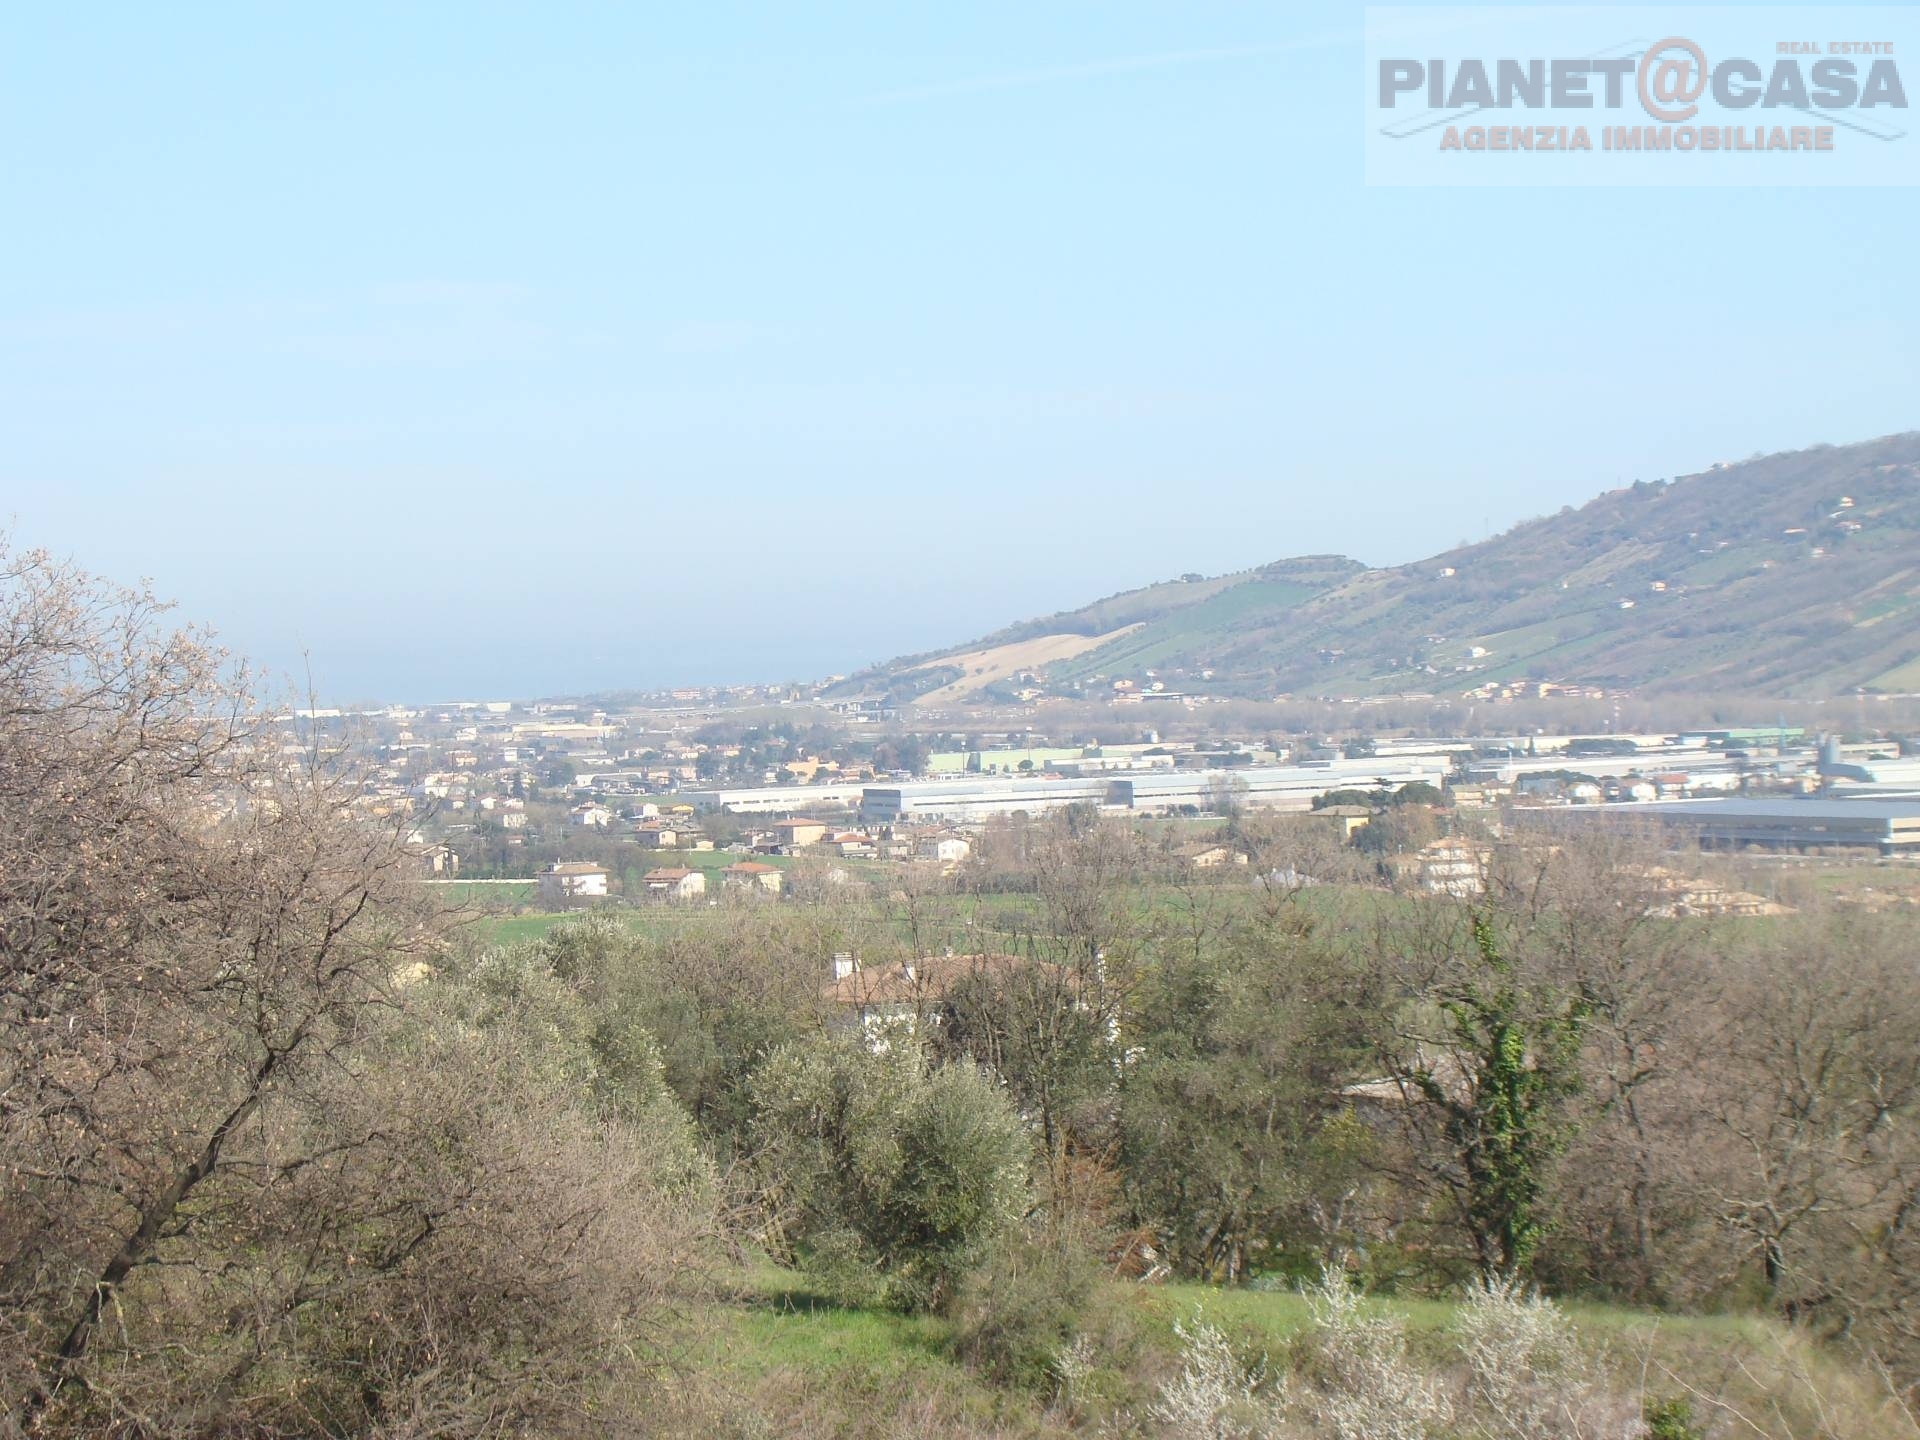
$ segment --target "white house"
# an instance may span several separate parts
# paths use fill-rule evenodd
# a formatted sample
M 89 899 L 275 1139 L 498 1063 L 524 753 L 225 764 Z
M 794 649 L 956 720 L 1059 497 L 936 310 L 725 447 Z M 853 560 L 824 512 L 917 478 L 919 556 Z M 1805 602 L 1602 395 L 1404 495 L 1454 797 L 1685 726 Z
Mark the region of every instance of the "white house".
M 917 852 L 922 858 L 937 861 L 943 864 L 957 864 L 965 860 L 970 854 L 971 847 L 968 841 L 957 836 L 929 836 L 918 843 Z
M 603 867 L 587 862 L 565 862 L 552 865 L 538 876 L 538 891 L 541 902 L 559 909 L 578 902 L 605 898 L 608 894 L 608 871 Z
M 728 888 L 778 895 L 783 887 L 783 872 L 777 867 L 747 859 L 725 867 L 721 872 L 722 884 Z
M 704 894 L 706 887 L 706 875 L 701 871 L 682 868 L 665 867 L 649 871 L 642 877 L 641 888 L 646 898 L 667 901 L 684 901 L 694 899 Z
M 1459 838 L 1442 838 L 1423 847 L 1415 857 L 1422 887 L 1430 893 L 1466 898 L 1482 894 L 1486 891 L 1486 873 L 1491 855 L 1485 848 Z

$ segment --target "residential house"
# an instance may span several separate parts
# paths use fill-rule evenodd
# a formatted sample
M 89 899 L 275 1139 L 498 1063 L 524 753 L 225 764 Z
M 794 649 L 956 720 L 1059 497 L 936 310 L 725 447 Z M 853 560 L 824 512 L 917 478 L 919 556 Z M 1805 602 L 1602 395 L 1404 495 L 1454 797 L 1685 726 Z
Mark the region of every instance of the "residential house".
M 1430 843 L 1412 856 L 1421 887 L 1429 893 L 1468 898 L 1485 893 L 1487 868 L 1491 857 L 1487 848 L 1458 837 L 1446 837 Z
M 916 852 L 921 858 L 936 861 L 945 865 L 957 864 L 967 859 L 971 851 L 970 841 L 955 835 L 933 835 L 922 838 L 917 844 Z
M 1342 842 L 1350 841 L 1358 830 L 1370 824 L 1375 814 L 1374 810 L 1364 805 L 1331 805 L 1311 812 L 1311 817 L 1332 827 Z
M 1779 916 L 1793 913 L 1792 908 L 1753 893 L 1732 889 L 1709 880 L 1688 876 L 1664 866 L 1636 867 L 1634 874 L 1654 890 L 1656 897 L 1646 914 L 1659 918 L 1738 917 Z
M 419 857 L 423 874 L 427 876 L 451 876 L 457 874 L 459 867 L 459 857 L 451 846 L 441 844 L 428 847 L 420 852 Z
M 955 994 L 964 983 L 977 979 L 1001 980 L 1024 973 L 1043 986 L 1055 987 L 1060 995 L 1079 1005 L 1079 982 L 1072 971 L 1060 965 L 1003 954 L 946 954 L 865 967 L 844 951 L 833 956 L 832 978 L 822 989 L 823 998 L 839 1012 L 845 1024 L 858 1027 L 873 1047 L 884 1049 L 894 1034 L 913 1035 L 923 1026 L 938 1026 L 950 1015 Z
M 683 868 L 666 867 L 649 871 L 641 879 L 641 892 L 647 899 L 674 902 L 696 899 L 705 893 L 706 879 L 704 872 Z
M 828 827 L 822 822 L 806 818 L 797 817 L 778 821 L 771 827 L 775 833 L 777 844 L 796 849 L 820 843 L 828 833 Z
M 609 872 L 601 866 L 587 862 L 561 862 L 551 866 L 537 877 L 539 899 L 550 908 L 566 908 L 571 905 L 605 898 L 608 894 Z
M 1184 847 L 1178 852 L 1179 859 L 1186 867 L 1196 869 L 1207 869 L 1233 865 L 1243 866 L 1249 864 L 1248 855 L 1230 846 L 1224 845 L 1195 844 Z
M 720 872 L 723 888 L 776 895 L 781 893 L 784 881 L 783 872 L 777 867 L 750 860 L 743 860 L 726 867 Z

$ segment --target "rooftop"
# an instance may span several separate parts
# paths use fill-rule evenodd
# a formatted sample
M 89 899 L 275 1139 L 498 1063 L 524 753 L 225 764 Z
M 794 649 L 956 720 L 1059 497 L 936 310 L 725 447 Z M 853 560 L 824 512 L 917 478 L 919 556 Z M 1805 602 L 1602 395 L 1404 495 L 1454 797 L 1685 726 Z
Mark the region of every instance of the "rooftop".
M 857 1007 L 880 1004 L 912 1004 L 942 999 L 964 980 L 976 976 L 1002 977 L 1024 970 L 1065 979 L 1070 986 L 1074 978 L 1059 965 L 1010 955 L 987 953 L 925 957 L 911 962 L 895 961 L 859 969 L 822 987 L 823 998 L 832 1003 Z

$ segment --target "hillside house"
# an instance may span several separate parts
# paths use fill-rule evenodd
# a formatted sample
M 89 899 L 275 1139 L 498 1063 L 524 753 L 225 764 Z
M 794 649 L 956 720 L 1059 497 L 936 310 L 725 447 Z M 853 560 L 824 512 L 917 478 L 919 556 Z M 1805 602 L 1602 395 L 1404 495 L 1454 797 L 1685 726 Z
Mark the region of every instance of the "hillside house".
M 1793 913 L 1792 908 L 1753 893 L 1736 890 L 1709 880 L 1688 876 L 1664 866 L 1638 867 L 1636 874 L 1654 890 L 1656 898 L 1646 913 L 1657 918 L 1738 917 L 1779 916 Z
M 970 841 L 955 835 L 934 835 L 920 839 L 915 850 L 921 858 L 947 865 L 957 864 L 967 859 L 971 851 Z
M 1363 805 L 1334 805 L 1311 811 L 1309 817 L 1333 828 L 1342 842 L 1350 841 L 1355 833 L 1372 822 L 1375 812 L 1370 807 Z
M 451 846 L 441 844 L 427 847 L 418 854 L 424 876 L 452 876 L 458 873 L 459 857 Z
M 588 862 L 561 862 L 551 866 L 536 877 L 540 902 L 552 909 L 563 909 L 579 903 L 604 899 L 608 894 L 609 873 L 604 867 Z
M 771 827 L 777 843 L 792 850 L 820 843 L 828 833 L 828 827 L 820 821 L 801 817 L 780 820 Z
M 1214 844 L 1196 844 L 1184 847 L 1176 853 L 1183 865 L 1192 869 L 1209 869 L 1235 865 L 1243 866 L 1249 864 L 1248 855 L 1230 846 Z
M 703 872 L 684 868 L 666 867 L 648 871 L 641 879 L 641 894 L 648 900 L 668 902 L 682 902 L 699 898 L 706 891 L 706 877 Z
M 784 879 L 782 871 L 777 867 L 752 860 L 742 860 L 723 869 L 720 873 L 723 888 L 778 896 L 783 889 Z
M 1060 965 L 1006 954 L 946 954 L 863 967 L 849 953 L 835 954 L 831 978 L 822 988 L 822 997 L 838 1012 L 843 1025 L 859 1028 L 872 1047 L 884 1050 L 895 1035 L 910 1037 L 926 1026 L 938 1026 L 947 1020 L 960 987 L 972 981 L 1001 981 L 1023 974 L 1040 986 L 1054 989 L 1068 1004 L 1079 1005 L 1079 981 L 1072 971 Z
M 1433 841 L 1411 857 L 1420 887 L 1431 894 L 1442 894 L 1458 898 L 1469 898 L 1485 893 L 1487 869 L 1492 855 L 1485 847 L 1457 837 L 1448 837 Z

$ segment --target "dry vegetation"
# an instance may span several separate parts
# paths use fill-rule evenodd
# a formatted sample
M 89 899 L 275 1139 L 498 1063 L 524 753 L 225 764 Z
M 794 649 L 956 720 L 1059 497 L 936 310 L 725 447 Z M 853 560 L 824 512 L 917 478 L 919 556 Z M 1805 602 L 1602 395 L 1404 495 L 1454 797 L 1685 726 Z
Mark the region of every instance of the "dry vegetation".
M 1138 627 L 1130 625 L 1102 635 L 1050 634 L 955 655 L 912 668 L 917 670 L 959 668 L 962 677 L 917 697 L 913 703 L 929 707 L 959 702 L 985 688 L 1026 671 L 1044 671 L 1048 665 L 1064 661 L 1122 637 Z

